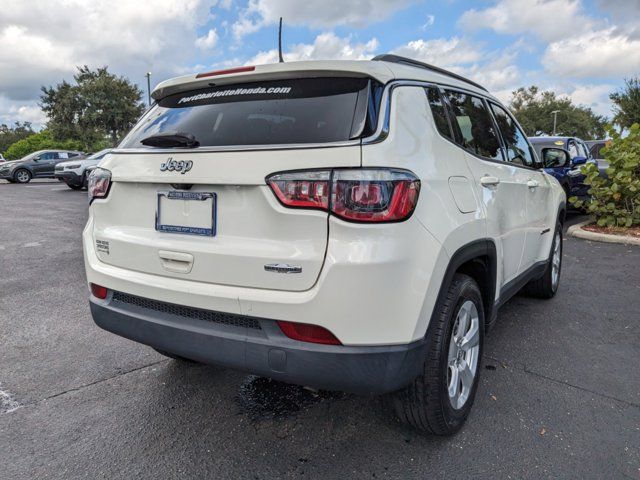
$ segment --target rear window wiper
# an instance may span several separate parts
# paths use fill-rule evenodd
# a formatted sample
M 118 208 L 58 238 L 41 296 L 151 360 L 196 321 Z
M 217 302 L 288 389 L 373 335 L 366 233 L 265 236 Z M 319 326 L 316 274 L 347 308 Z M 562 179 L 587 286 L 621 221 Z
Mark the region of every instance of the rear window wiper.
M 148 146 L 162 148 L 182 147 L 191 148 L 197 148 L 200 144 L 193 134 L 181 132 L 166 132 L 149 136 L 141 140 L 141 144 Z

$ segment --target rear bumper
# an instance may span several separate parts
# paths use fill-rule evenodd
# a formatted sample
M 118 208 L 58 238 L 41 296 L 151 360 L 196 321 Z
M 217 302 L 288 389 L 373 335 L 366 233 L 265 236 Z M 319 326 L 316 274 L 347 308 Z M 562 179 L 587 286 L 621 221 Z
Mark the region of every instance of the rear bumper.
M 181 308 L 168 303 L 165 311 L 154 310 L 116 300 L 111 293 L 106 301 L 91 298 L 91 311 L 96 324 L 106 330 L 127 338 L 168 352 L 204 363 L 219 365 L 252 373 L 285 382 L 329 390 L 336 390 L 362 394 L 381 394 L 397 390 L 409 384 L 421 371 L 425 353 L 426 341 L 422 340 L 404 345 L 382 346 L 340 346 L 311 344 L 290 339 L 282 333 L 274 320 L 243 317 L 228 324 L 195 318 L 191 315 L 177 314 Z

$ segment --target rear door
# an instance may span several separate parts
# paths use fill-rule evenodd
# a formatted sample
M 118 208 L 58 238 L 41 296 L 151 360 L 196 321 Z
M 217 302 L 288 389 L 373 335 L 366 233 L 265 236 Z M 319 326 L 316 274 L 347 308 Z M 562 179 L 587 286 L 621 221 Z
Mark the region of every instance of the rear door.
M 553 235 L 553 229 L 547 224 L 552 216 L 548 210 L 548 200 L 551 188 L 547 177 L 538 169 L 533 150 L 527 140 L 525 135 L 511 115 L 506 109 L 490 101 L 491 108 L 504 142 L 506 161 L 520 169 L 519 175 L 523 175 L 526 179 L 526 188 L 521 190 L 526 202 L 526 211 L 527 221 L 525 243 L 523 254 L 523 259 L 519 268 L 520 274 L 542 258 L 541 245 L 546 242 L 541 241 L 541 235 Z
M 444 93 L 451 107 L 454 119 L 453 124 L 458 143 L 465 149 L 467 162 L 477 184 L 477 188 L 480 193 L 486 217 L 487 236 L 497 241 L 498 257 L 502 259 L 501 284 L 506 283 L 517 275 L 521 263 L 524 247 L 527 227 L 526 196 L 527 173 L 520 169 L 504 161 L 500 140 L 487 104 L 481 97 L 466 93 L 445 89 Z
M 283 207 L 264 180 L 269 174 L 293 170 L 361 166 L 359 136 L 369 133 L 367 107 L 371 82 L 367 79 L 323 78 L 264 82 L 246 85 L 218 87 L 174 95 L 159 102 L 140 122 L 117 150 L 105 158 L 100 167 L 112 171 L 112 185 L 107 199 L 92 202 L 93 228 L 99 258 L 105 263 L 131 270 L 213 284 L 298 291 L 310 289 L 318 278 L 325 256 L 328 232 L 327 212 Z M 169 132 L 188 132 L 201 144 L 198 148 L 161 149 L 145 147 L 142 142 L 146 137 Z

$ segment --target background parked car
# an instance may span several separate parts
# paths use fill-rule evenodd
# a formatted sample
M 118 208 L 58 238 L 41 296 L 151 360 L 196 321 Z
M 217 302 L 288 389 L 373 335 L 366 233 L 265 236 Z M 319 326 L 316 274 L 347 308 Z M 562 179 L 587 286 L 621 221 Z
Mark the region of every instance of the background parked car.
M 550 162 L 544 165 L 545 171 L 555 177 L 563 187 L 568 198 L 572 196 L 576 196 L 582 199 L 587 199 L 589 186 L 584 184 L 585 177 L 580 171 L 580 166 L 589 162 L 596 163 L 591 155 L 585 142 L 579 138 L 573 137 L 528 137 L 540 160 L 544 163 L 545 159 L 544 150 L 549 149 L 559 149 L 566 152 L 568 156 L 560 155 L 549 155 Z
M 605 169 L 610 165 L 604 158 L 602 151 L 610 142 L 610 140 L 603 139 L 599 140 L 586 141 L 590 153 L 597 163 L 600 171 L 600 175 L 606 175 Z
M 104 149 L 85 158 L 72 160 L 59 163 L 55 166 L 55 177 L 63 181 L 72 189 L 79 190 L 87 186 L 88 171 L 89 167 L 94 167 L 113 149 Z
M 0 167 L 0 179 L 4 179 L 12 183 L 26 183 L 30 182 L 32 178 L 54 178 L 54 173 L 55 165 L 66 160 L 83 155 L 83 153 L 78 151 L 58 150 L 40 150 L 32 153 L 18 160 L 4 162 Z

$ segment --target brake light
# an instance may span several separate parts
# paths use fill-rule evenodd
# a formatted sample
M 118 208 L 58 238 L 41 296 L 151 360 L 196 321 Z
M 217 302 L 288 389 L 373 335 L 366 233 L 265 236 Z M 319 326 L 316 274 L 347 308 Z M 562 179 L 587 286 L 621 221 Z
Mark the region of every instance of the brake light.
M 92 295 L 99 299 L 103 299 L 103 300 L 107 298 L 108 291 L 107 288 L 93 283 L 90 283 L 90 288 Z
M 273 175 L 267 178 L 267 182 L 283 205 L 296 208 L 313 208 L 325 210 L 343 219 L 356 222 L 373 223 L 399 221 L 407 219 L 413 212 L 417 203 L 420 189 L 420 182 L 411 172 L 395 169 L 359 169 L 345 169 L 291 172 Z
M 200 73 L 196 75 L 196 78 L 201 78 L 229 74 L 240 73 L 254 71 L 256 66 L 246 66 L 244 67 L 238 67 L 227 69 L 208 72 Z
M 310 343 L 333 345 L 341 345 L 341 342 L 328 330 L 322 327 L 308 324 L 283 321 L 277 321 L 277 323 L 283 333 L 288 337 L 292 339 Z
M 328 209 L 329 201 L 329 185 L 330 171 L 311 171 L 307 172 L 295 172 L 273 175 L 266 180 L 281 203 L 287 207 Z
M 95 199 L 106 198 L 108 194 L 111 182 L 111 171 L 101 168 L 97 168 L 90 173 L 88 180 L 88 195 L 90 203 Z

